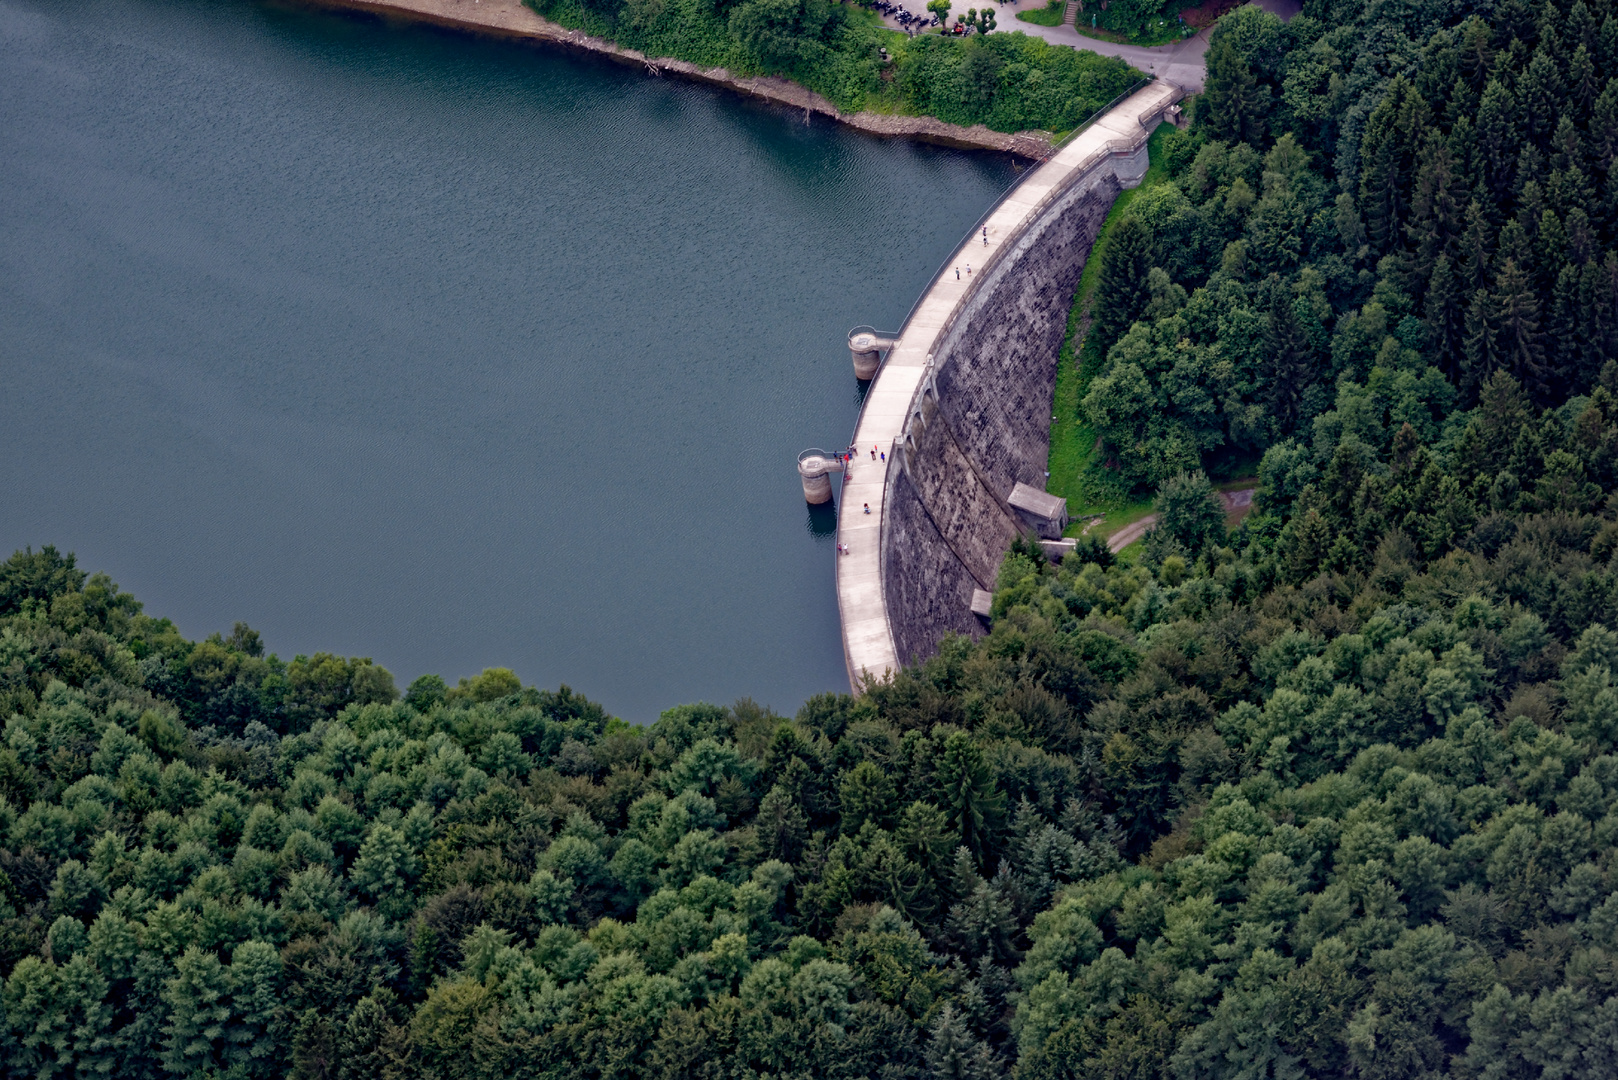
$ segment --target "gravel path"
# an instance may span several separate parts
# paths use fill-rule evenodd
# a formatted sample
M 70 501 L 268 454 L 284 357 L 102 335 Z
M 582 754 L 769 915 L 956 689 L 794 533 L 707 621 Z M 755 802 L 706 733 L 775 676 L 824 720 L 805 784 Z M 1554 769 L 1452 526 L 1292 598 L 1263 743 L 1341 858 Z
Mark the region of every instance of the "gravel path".
M 1124 527 L 1108 538 L 1108 549 L 1114 553 L 1120 552 L 1126 547 L 1141 539 L 1144 535 L 1158 520 L 1158 515 L 1154 513 L 1147 515 L 1141 519 Z
M 1126 547 L 1141 539 L 1150 528 L 1158 522 L 1158 514 L 1152 513 L 1124 527 L 1108 538 L 1108 549 L 1114 553 L 1120 552 Z M 1256 487 L 1217 493 L 1227 512 L 1250 507 Z

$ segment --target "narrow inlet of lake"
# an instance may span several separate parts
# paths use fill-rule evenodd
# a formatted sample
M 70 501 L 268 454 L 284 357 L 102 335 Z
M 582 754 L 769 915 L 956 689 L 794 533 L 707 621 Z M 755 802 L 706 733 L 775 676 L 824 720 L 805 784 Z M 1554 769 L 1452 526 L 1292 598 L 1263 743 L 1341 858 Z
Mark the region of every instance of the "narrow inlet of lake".
M 0 0 L 0 473 L 0 547 L 57 544 L 199 638 L 244 619 L 283 657 L 322 650 L 376 658 L 404 685 L 425 671 L 455 678 L 504 665 L 533 685 L 567 684 L 637 723 L 676 703 L 750 696 L 789 714 L 811 693 L 847 689 L 832 582 L 833 541 L 813 528 L 793 465 L 799 449 L 847 442 L 858 405 L 844 334 L 856 322 L 892 330 L 968 226 L 1015 177 L 1009 160 L 867 137 L 717 91 L 551 50 L 234 0 Z

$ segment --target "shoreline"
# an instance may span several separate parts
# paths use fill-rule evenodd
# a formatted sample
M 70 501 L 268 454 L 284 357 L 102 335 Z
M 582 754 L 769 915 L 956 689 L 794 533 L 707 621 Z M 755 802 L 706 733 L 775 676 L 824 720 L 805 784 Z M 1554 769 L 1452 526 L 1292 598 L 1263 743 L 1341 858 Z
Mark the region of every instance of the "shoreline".
M 546 20 L 517 0 L 293 0 L 297 5 L 356 12 L 514 40 L 537 41 L 591 53 L 660 75 L 670 74 L 825 117 L 860 131 L 881 137 L 904 138 L 957 148 L 998 151 L 1043 162 L 1053 150 L 1049 132 L 1000 133 L 979 125 L 968 128 L 927 117 L 900 116 L 869 112 L 841 113 L 829 100 L 780 76 L 740 77 L 723 68 L 711 68 L 667 57 L 654 57 Z

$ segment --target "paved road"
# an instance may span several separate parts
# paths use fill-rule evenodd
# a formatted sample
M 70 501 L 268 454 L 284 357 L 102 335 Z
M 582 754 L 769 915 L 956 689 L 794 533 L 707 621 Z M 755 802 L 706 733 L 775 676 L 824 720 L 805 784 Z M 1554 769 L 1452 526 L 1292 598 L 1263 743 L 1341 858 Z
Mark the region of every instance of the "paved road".
M 1044 0 L 1016 0 L 996 7 L 999 32 L 1022 32 L 1048 41 L 1103 55 L 1120 57 L 1137 69 L 1154 74 L 1189 91 L 1197 92 L 1203 89 L 1206 72 L 1204 58 L 1211 29 L 1203 30 L 1193 37 L 1170 45 L 1151 47 L 1112 43 L 1085 36 L 1070 26 L 1048 27 L 1016 20 L 1015 11 L 1045 7 Z M 1301 11 L 1301 0 L 1251 0 L 1258 6 L 1275 14 L 1285 22 Z M 901 0 L 901 5 L 917 15 L 926 15 L 925 0 Z M 956 8 L 964 11 L 964 0 L 957 0 Z M 890 18 L 888 23 L 897 29 L 900 25 Z
M 1019 30 L 1031 36 L 1038 36 L 1054 44 L 1062 44 L 1103 55 L 1120 57 L 1137 69 L 1153 74 L 1190 91 L 1201 91 L 1205 76 L 1204 55 L 1208 46 L 1207 37 L 1211 31 L 1205 30 L 1193 37 L 1171 45 L 1156 47 L 1147 47 L 1107 42 L 1081 35 L 1071 26 L 1047 27 L 1019 21 L 1002 25 L 1005 30 Z

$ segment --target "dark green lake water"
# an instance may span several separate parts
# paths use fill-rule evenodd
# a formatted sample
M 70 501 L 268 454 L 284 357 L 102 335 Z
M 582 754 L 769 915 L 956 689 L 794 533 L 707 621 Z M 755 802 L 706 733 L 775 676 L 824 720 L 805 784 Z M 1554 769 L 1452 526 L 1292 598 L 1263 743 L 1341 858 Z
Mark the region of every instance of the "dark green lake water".
M 793 466 L 799 449 L 847 441 L 858 404 L 843 336 L 855 322 L 895 328 L 939 262 L 1014 174 L 1006 160 L 865 137 L 711 90 L 564 53 L 237 0 L 0 0 L 0 547 L 53 543 L 113 578 L 194 638 L 248 620 L 283 657 L 322 649 L 377 658 L 404 684 L 425 671 L 454 679 L 499 664 L 542 686 L 565 682 L 637 722 L 676 702 L 752 697 L 787 713 L 819 690 L 846 689 L 832 581 L 833 541 L 812 529 Z

